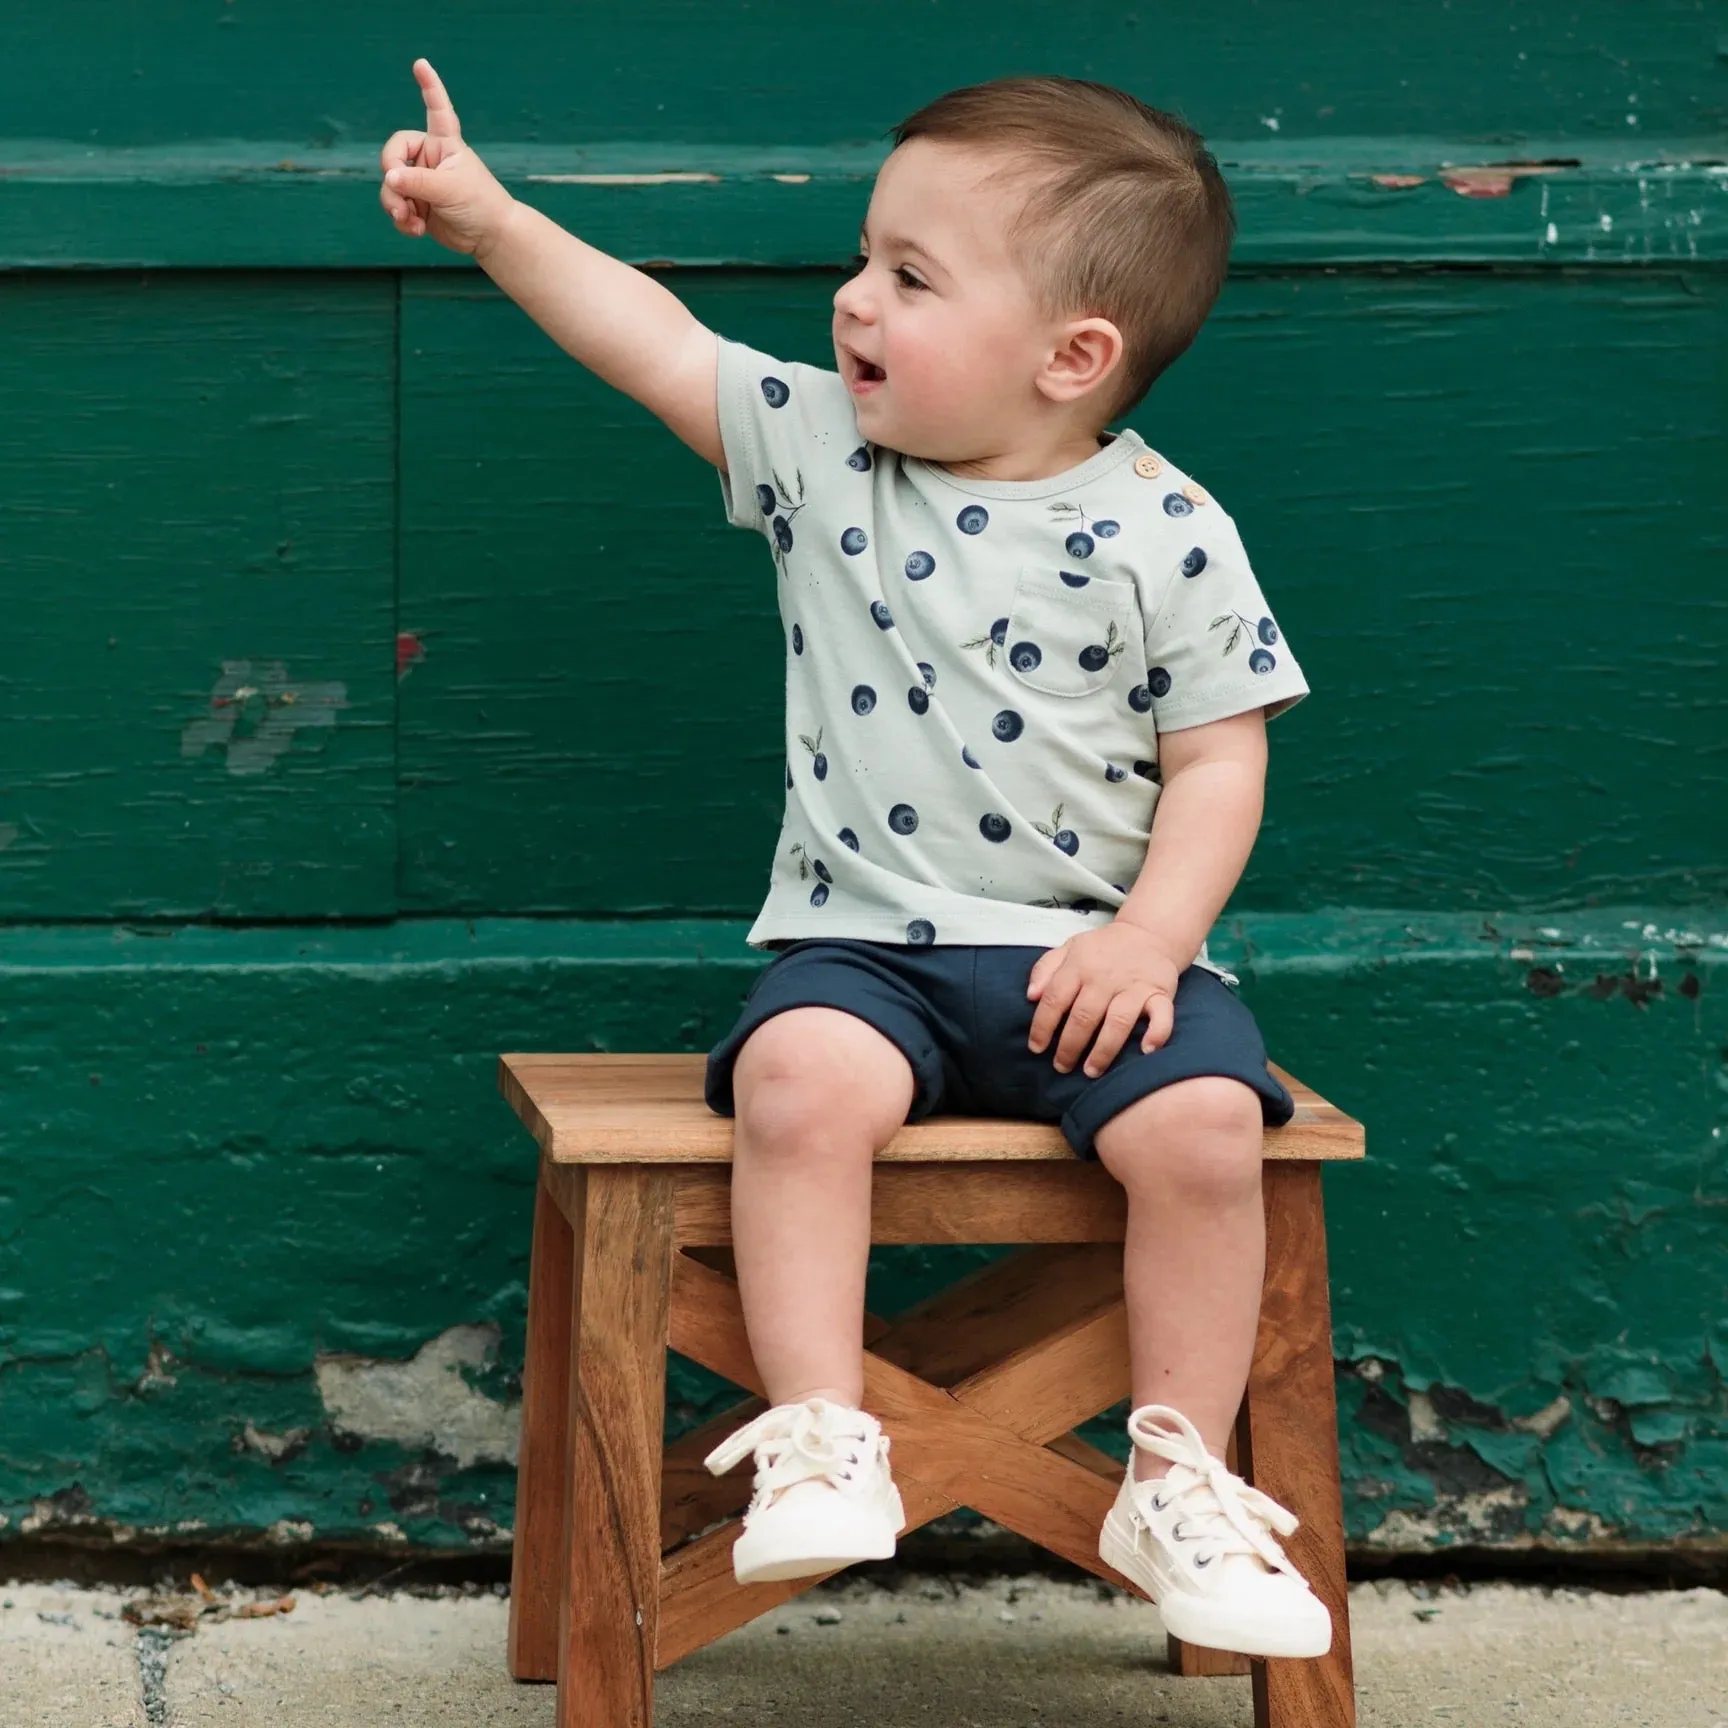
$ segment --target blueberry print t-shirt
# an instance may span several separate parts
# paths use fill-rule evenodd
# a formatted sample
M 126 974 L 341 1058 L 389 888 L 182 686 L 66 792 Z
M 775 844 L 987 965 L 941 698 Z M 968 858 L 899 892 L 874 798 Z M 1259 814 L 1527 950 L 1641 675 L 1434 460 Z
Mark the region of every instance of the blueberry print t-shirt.
M 726 510 L 733 524 L 763 533 L 772 554 L 786 642 L 786 804 L 766 901 L 746 940 L 760 949 L 825 935 L 900 944 L 1060 944 L 1082 929 L 1108 924 L 1141 870 L 1160 788 L 1159 734 L 1263 708 L 1269 719 L 1293 706 L 1309 688 L 1261 593 L 1232 520 L 1199 485 L 1127 430 L 1064 474 L 1027 482 L 973 480 L 860 439 L 850 395 L 838 374 L 720 340 L 718 377 Z

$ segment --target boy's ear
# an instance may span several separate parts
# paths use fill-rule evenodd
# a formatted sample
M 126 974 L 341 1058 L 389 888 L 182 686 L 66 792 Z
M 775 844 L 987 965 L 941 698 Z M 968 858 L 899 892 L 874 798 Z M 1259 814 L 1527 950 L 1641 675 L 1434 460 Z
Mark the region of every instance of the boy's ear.
M 1069 403 L 1091 393 L 1115 375 L 1122 362 L 1125 345 L 1120 329 L 1107 319 L 1089 316 L 1063 326 L 1036 381 L 1038 389 L 1053 402 Z

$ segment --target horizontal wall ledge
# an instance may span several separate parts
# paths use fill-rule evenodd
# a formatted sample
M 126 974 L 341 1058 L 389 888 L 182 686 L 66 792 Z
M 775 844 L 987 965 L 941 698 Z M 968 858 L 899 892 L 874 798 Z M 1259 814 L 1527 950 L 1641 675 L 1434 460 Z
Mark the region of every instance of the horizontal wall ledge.
M 1395 139 L 1216 142 L 1239 208 L 1238 268 L 1393 264 L 1596 265 L 1719 262 L 1728 256 L 1728 169 L 1721 142 Z M 87 149 L 61 140 L 0 140 L 0 268 L 473 268 L 467 259 L 396 233 L 377 204 L 380 146 L 315 148 L 298 141 L 216 140 L 132 150 Z M 509 189 L 601 247 L 636 263 L 720 267 L 835 267 L 850 256 L 882 145 L 724 149 L 706 146 L 476 144 Z
M 771 957 L 746 945 L 747 919 L 414 918 L 353 925 L 61 924 L 0 926 L 0 981 L 28 973 L 205 970 L 392 973 L 577 966 L 644 969 L 731 968 L 747 975 Z M 1644 978 L 1728 964 L 1728 913 L 1723 909 L 1622 906 L 1581 912 L 1481 914 L 1334 907 L 1307 913 L 1231 913 L 1210 933 L 1210 955 L 1235 971 L 1259 976 L 1499 962 L 1528 967 L 1537 994 L 1590 986 L 1601 976 Z

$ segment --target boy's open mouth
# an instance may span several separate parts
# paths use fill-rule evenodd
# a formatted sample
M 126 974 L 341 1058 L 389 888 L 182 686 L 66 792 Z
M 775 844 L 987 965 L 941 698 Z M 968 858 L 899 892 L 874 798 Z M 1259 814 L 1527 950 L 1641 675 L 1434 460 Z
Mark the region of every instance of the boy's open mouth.
M 850 385 L 855 390 L 884 382 L 886 374 L 883 368 L 865 359 L 850 349 L 845 349 L 851 372 Z

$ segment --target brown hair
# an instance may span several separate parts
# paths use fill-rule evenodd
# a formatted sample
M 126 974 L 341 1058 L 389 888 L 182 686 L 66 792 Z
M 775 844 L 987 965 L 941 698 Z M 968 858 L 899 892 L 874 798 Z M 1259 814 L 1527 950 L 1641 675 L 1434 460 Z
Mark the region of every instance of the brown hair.
M 1223 285 L 1236 224 L 1231 199 L 1215 158 L 1188 124 L 1104 83 L 1053 76 L 1001 78 L 945 93 L 900 123 L 890 134 L 896 147 L 915 138 L 1009 152 L 1012 158 L 992 175 L 1024 183 L 1028 194 L 1009 236 L 1025 260 L 1035 292 L 1049 313 L 1106 316 L 1122 331 L 1125 348 L 1107 419 L 1138 403 L 1152 384 L 1192 343 Z

